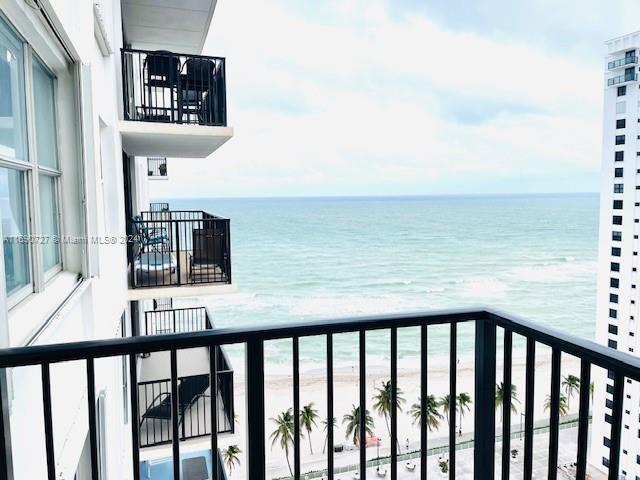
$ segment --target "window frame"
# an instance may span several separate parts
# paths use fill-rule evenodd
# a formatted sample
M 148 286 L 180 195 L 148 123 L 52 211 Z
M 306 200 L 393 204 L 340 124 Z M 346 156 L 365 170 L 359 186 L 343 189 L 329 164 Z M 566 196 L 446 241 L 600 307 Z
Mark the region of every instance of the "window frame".
M 44 270 L 44 246 L 39 243 L 42 233 L 39 181 L 41 175 L 53 178 L 53 185 L 56 204 L 54 208 L 59 237 L 64 235 L 63 208 L 61 190 L 62 174 L 60 156 L 60 143 L 58 100 L 59 96 L 58 77 L 52 69 L 35 50 L 25 37 L 21 34 L 6 17 L 2 16 L 3 21 L 14 36 L 22 43 L 23 59 L 22 71 L 24 80 L 23 88 L 25 108 L 25 120 L 26 150 L 24 159 L 15 159 L 0 154 L 0 167 L 23 172 L 25 209 L 27 217 L 27 235 L 36 240 L 28 242 L 28 269 L 30 277 L 30 283 L 10 294 L 5 291 L 8 309 L 10 309 L 32 294 L 42 292 L 51 279 L 64 270 L 65 263 L 65 252 L 60 243 L 56 243 L 59 261 L 48 270 Z M 51 76 L 53 84 L 53 117 L 55 123 L 53 127 L 57 164 L 56 168 L 40 165 L 37 158 L 35 117 L 37 109 L 35 103 L 33 73 L 36 61 Z

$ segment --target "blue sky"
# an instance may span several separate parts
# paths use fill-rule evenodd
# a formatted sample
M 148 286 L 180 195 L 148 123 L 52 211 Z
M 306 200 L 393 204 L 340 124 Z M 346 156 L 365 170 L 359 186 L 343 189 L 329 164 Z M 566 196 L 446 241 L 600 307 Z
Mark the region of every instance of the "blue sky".
M 640 3 L 635 0 L 533 0 L 325 0 L 219 0 L 204 53 L 227 57 L 227 85 L 229 124 L 235 128 L 235 137 L 206 160 L 172 159 L 169 164 L 170 182 L 154 182 L 152 194 L 163 197 L 199 196 L 375 195 L 597 191 L 599 183 L 604 40 L 639 29 Z

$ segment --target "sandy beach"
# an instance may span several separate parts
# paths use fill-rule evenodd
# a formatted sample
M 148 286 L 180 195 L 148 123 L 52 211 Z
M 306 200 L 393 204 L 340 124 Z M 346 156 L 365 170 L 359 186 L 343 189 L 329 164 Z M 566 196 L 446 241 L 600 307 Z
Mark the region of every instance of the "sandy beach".
M 302 365 L 300 380 L 300 406 L 312 402 L 319 415 L 318 424 L 309 437 L 305 431 L 301 447 L 302 472 L 326 468 L 326 454 L 322 453 L 325 440 L 325 434 L 321 421 L 326 415 L 326 367 L 324 363 Z M 406 401 L 398 418 L 398 436 L 402 452 L 419 449 L 419 426 L 413 424 L 409 412 L 411 404 L 418 402 L 420 386 L 420 371 L 417 358 L 405 358 L 398 361 L 398 384 Z M 358 404 L 359 386 L 359 377 L 357 365 L 341 364 L 334 368 L 334 412 L 337 419 L 335 435 L 335 444 L 353 445 L 351 440 L 346 438 L 342 417 Z M 293 405 L 292 380 L 289 366 L 267 365 L 265 377 L 266 430 L 268 436 L 274 430 L 275 424 L 271 419 Z M 385 419 L 373 410 L 374 389 L 390 378 L 388 362 L 381 359 L 370 363 L 367 359 L 367 406 L 375 422 L 374 433 L 381 438 L 380 456 L 388 454 L 390 441 Z M 550 390 L 551 366 L 551 350 L 538 345 L 536 359 L 534 407 L 534 421 L 543 420 L 549 416 L 544 410 L 544 401 Z M 235 435 L 220 438 L 221 445 L 238 444 L 242 450 L 240 467 L 233 471 L 231 478 L 245 478 L 245 392 L 242 369 L 237 369 L 235 388 L 237 422 Z M 449 360 L 447 356 L 428 358 L 428 392 L 439 398 L 448 393 L 449 383 Z M 525 395 L 525 350 L 514 350 L 512 374 L 519 401 L 515 403 L 517 411 L 510 416 L 514 430 L 519 428 Z M 472 355 L 458 357 L 456 372 L 458 394 L 467 391 L 474 400 L 474 364 Z M 289 475 L 284 453 L 277 444 L 271 447 L 271 441 L 267 438 L 267 471 L 269 479 Z M 443 418 L 438 429 L 429 433 L 429 447 L 441 444 L 448 432 L 447 420 Z M 562 355 L 562 376 L 570 374 L 579 376 L 579 361 L 574 357 Z M 462 430 L 463 438 L 472 432 L 474 420 L 474 407 L 472 403 L 469 413 L 465 411 L 461 424 L 458 416 L 457 426 Z M 357 451 L 346 451 L 335 455 L 335 466 L 357 464 Z M 497 383 L 502 379 L 502 352 L 499 348 L 497 363 Z M 569 400 L 569 413 L 577 413 L 579 399 L 575 396 Z M 375 458 L 377 454 L 375 447 L 369 447 L 368 458 Z M 496 412 L 496 423 L 500 424 L 500 412 Z

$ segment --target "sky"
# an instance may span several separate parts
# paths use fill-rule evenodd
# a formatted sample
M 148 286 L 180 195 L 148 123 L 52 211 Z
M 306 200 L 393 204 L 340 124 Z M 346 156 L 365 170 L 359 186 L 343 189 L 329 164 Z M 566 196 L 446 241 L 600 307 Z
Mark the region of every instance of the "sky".
M 640 29 L 640 3 L 635 0 L 482 0 L 219 0 L 203 53 L 226 57 L 228 120 L 235 136 L 207 159 L 168 159 L 169 182 L 153 182 L 151 194 L 156 197 L 181 197 L 371 195 L 566 192 L 595 192 L 599 189 L 604 40 Z

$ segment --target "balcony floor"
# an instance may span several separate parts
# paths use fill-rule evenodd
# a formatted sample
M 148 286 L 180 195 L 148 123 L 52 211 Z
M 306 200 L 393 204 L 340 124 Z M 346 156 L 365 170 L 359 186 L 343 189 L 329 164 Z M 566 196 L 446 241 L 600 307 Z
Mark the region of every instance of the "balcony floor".
M 140 466 L 141 480 L 173 480 L 173 464 L 172 457 L 168 457 L 156 460 L 147 460 L 140 462 Z M 216 477 L 212 477 L 212 462 L 210 450 L 182 453 L 180 456 L 180 464 L 181 478 L 187 480 L 183 471 L 183 461 L 193 459 L 200 457 L 204 457 L 206 464 L 208 479 L 212 480 Z

